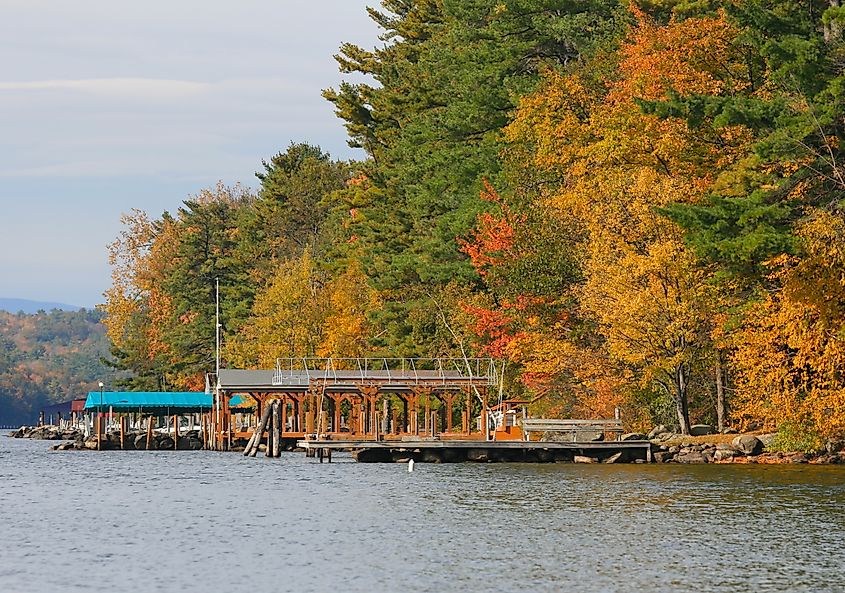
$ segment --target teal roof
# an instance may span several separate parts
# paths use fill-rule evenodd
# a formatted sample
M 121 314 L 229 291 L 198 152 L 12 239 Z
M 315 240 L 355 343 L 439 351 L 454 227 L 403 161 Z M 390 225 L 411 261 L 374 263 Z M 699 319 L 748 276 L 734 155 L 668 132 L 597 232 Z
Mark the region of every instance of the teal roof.
M 88 393 L 85 405 L 86 410 L 106 409 L 111 408 L 115 411 L 124 412 L 158 411 L 183 412 L 198 412 L 212 410 L 212 394 L 201 392 L 131 392 L 93 391 Z

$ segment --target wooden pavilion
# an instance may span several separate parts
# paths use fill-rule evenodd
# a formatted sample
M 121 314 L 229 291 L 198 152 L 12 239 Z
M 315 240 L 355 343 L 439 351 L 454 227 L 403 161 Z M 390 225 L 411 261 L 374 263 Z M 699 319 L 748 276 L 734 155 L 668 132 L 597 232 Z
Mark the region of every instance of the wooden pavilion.
M 487 439 L 490 411 L 488 399 L 498 383 L 497 367 L 493 359 L 414 359 L 358 358 L 354 359 L 305 358 L 278 360 L 275 370 L 249 370 L 221 369 L 218 377 L 210 376 L 208 384 L 214 395 L 214 407 L 209 414 L 212 428 L 208 448 L 228 450 L 247 441 L 251 437 L 268 405 L 278 402 L 281 416 L 280 439 L 288 446 L 307 438 L 371 440 L 436 437 L 443 439 Z

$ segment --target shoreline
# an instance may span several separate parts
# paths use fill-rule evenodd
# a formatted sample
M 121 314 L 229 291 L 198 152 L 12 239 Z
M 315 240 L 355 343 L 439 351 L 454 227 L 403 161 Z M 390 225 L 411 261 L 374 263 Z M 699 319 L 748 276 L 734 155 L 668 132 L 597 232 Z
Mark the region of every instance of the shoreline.
M 771 443 L 771 434 L 715 434 L 699 436 L 676 435 L 667 431 L 642 436 L 651 443 L 652 464 L 750 464 L 771 465 L 794 464 L 829 465 L 845 465 L 845 450 L 813 453 L 770 451 L 765 446 Z M 178 436 L 178 443 L 170 433 L 154 433 L 149 437 L 143 433 L 128 433 L 123 436 L 115 432 L 105 435 L 102 442 L 103 450 L 203 450 L 201 431 L 194 430 Z M 35 440 L 62 441 L 49 448 L 56 451 L 77 450 L 97 450 L 96 436 L 85 437 L 80 429 L 63 429 L 50 425 L 38 427 L 23 426 L 8 433 L 7 437 Z M 605 458 L 577 455 L 570 459 L 557 457 L 553 458 L 539 458 L 534 462 L 545 463 L 649 463 L 642 459 L 625 459 L 616 454 Z M 508 461 L 484 455 L 464 460 L 470 462 Z M 439 459 L 422 456 L 419 462 L 448 463 L 448 459 Z M 478 442 L 479 448 L 483 448 L 483 442 Z

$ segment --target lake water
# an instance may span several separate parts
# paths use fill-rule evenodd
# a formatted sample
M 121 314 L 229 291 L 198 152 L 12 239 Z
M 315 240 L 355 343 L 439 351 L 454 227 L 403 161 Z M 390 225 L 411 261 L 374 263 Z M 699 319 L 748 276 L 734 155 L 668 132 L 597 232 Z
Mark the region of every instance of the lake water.
M 333 464 L 321 464 L 294 452 L 277 459 L 205 452 L 49 452 L 50 443 L 1 438 L 0 448 L 0 591 L 6 593 L 99 591 L 269 591 L 412 592 L 663 592 L 845 592 L 845 467 L 797 466 L 562 465 L 500 464 L 417 465 L 411 474 L 404 465 L 359 464 L 337 454 Z

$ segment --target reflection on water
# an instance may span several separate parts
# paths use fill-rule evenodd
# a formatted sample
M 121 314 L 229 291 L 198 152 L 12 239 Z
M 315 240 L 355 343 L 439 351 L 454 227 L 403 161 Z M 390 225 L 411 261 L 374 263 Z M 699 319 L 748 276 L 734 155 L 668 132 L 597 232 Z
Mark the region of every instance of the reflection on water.
M 0 438 L 0 592 L 21 593 L 55 588 L 62 592 L 133 588 L 146 591 L 255 591 L 431 592 L 576 591 L 583 593 L 619 591 L 692 592 L 845 591 L 845 550 L 840 542 L 845 531 L 845 468 L 812 466 L 542 465 L 497 464 L 417 465 L 412 474 L 402 465 L 356 464 L 341 456 L 322 465 L 295 453 L 273 460 L 203 452 L 48 452 L 48 443 Z

